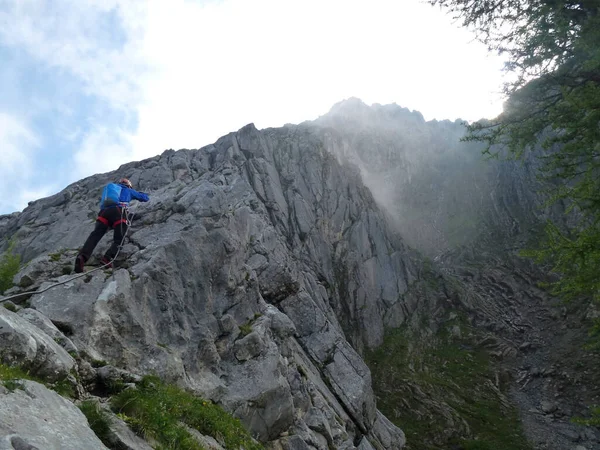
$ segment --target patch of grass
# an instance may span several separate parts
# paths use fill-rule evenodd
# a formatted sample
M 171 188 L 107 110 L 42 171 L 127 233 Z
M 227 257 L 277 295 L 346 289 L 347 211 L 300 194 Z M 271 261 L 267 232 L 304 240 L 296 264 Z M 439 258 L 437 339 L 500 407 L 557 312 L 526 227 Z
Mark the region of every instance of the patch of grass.
M 50 254 L 49 255 L 51 261 L 56 262 L 60 259 L 61 255 L 61 254 L 59 251 L 58 253 L 54 253 Z
M 441 289 L 441 278 L 439 274 L 435 271 L 433 262 L 429 258 L 425 257 L 422 264 L 422 269 L 420 277 L 424 282 L 427 287 L 435 291 Z
M 454 447 L 466 450 L 526 450 L 531 448 L 523 433 L 516 411 L 504 404 L 493 384 L 494 377 L 486 351 L 470 348 L 468 341 L 452 337 L 444 329 L 435 337 L 424 340 L 415 338 L 405 329 L 397 329 L 388 332 L 381 347 L 366 354 L 365 360 L 371 369 L 374 389 L 378 399 L 378 408 L 406 433 L 408 450 L 421 450 L 446 449 Z M 454 426 L 454 419 L 447 416 L 449 412 L 467 423 L 469 432 L 463 427 Z M 467 335 L 470 331 L 466 325 L 461 324 L 462 335 Z M 448 430 L 453 431 L 453 435 L 448 436 Z
M 108 365 L 108 362 L 104 360 L 92 359 L 90 362 L 91 366 L 94 368 L 99 368 Z
M 42 383 L 62 396 L 68 398 L 75 398 L 75 389 L 73 385 L 66 379 L 51 383 L 41 381 Z
M 184 427 L 188 426 L 197 429 L 200 433 L 212 436 L 228 449 L 258 450 L 264 448 L 252 439 L 239 420 L 234 418 L 217 405 L 191 394 L 176 386 L 162 383 L 159 378 L 152 376 L 145 376 L 135 389 L 127 389 L 111 399 L 111 407 L 141 436 L 158 441 L 163 449 L 194 450 L 202 448 Z
M 252 327 L 250 323 L 246 323 L 239 326 L 239 329 L 242 337 L 244 337 L 251 333 L 253 331 Z
M 31 376 L 20 368 L 15 366 L 11 366 L 3 364 L 0 364 L 0 383 L 11 392 L 17 389 L 22 389 L 22 380 L 29 380 L 40 381 Z
M 0 363 L 0 383 L 2 384 L 10 390 L 14 390 L 14 386 L 19 385 L 21 380 L 28 380 L 37 382 L 65 397 L 73 398 L 75 393 L 73 387 L 70 382 L 66 379 L 52 383 L 31 375 L 28 372 L 17 366 L 11 366 Z
M 17 389 L 23 389 L 23 386 L 21 380 L 17 380 L 11 379 L 2 382 L 3 386 L 11 392 L 13 392 Z
M 255 313 L 252 318 L 249 319 L 246 323 L 239 326 L 240 333 L 241 337 L 245 337 L 253 331 L 252 325 L 255 321 L 261 317 L 263 315 L 259 313 Z
M 590 426 L 600 427 L 600 406 L 597 406 L 591 409 L 591 418 L 583 418 L 579 417 L 572 420 L 573 422 L 581 425 Z
M 3 303 L 4 308 L 12 312 L 17 312 L 17 308 L 15 304 L 9 301 Z
M 120 380 L 110 380 L 105 386 L 109 394 L 118 394 L 124 391 L 127 387 L 126 383 L 124 381 Z
M 3 364 L 0 364 L 0 381 L 4 381 L 12 379 L 33 379 L 28 373 L 24 371 L 20 368 L 15 366 L 11 366 Z
M 86 417 L 91 428 L 99 439 L 108 447 L 112 447 L 111 433 L 110 429 L 111 423 L 109 414 L 101 408 L 98 402 L 94 400 L 87 400 L 78 405 L 79 408 Z
M 0 293 L 2 293 L 13 286 L 13 278 L 19 270 L 20 264 L 20 256 L 13 253 L 14 241 L 12 241 L 9 245 L 8 249 L 4 252 L 0 258 Z

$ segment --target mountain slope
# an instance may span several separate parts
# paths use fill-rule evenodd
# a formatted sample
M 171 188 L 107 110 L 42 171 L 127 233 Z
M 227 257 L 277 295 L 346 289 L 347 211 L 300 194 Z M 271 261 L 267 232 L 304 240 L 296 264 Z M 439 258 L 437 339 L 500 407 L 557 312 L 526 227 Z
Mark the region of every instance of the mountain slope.
M 369 107 L 355 99 L 337 104 L 330 113 L 313 122 L 258 131 L 252 124 L 201 149 L 173 151 L 77 182 L 55 196 L 37 201 L 20 213 L 0 217 L 0 249 L 7 249 L 10 242 L 26 264 L 14 279 L 17 286 L 4 295 L 47 287 L 54 279 L 67 282 L 40 294 L 21 298 L 14 310 L 3 313 L 6 323 L 30 323 L 37 351 L 8 344 L 2 356 L 3 363 L 19 363 L 35 374 L 69 380 L 81 398 L 91 394 L 106 401 L 114 387 L 140 383 L 140 375 L 155 374 L 214 401 L 239 418 L 254 437 L 272 449 L 401 449 L 407 432 L 407 448 L 567 448 L 578 443 L 595 450 L 599 444 L 595 430 L 570 423 L 572 416 L 583 415 L 598 397 L 594 354 L 586 355 L 583 366 L 575 366 L 585 332 L 582 322 L 592 312 L 558 304 L 536 285 L 546 275 L 515 253 L 535 237 L 544 218 L 560 212 L 541 207 L 544 199 L 536 193 L 535 162 L 485 162 L 478 147 L 458 142 L 464 131 L 458 122 L 425 122 L 421 115 L 393 105 Z M 130 178 L 137 189 L 150 193 L 151 202 L 133 206 L 133 225 L 117 269 L 69 281 L 74 256 L 93 226 L 101 187 L 122 176 Z M 13 342 L 27 342 L 27 336 L 9 327 Z M 107 237 L 96 250 L 99 255 L 109 242 Z M 1 427 L 7 437 L 17 431 Z
M 405 408 L 394 407 L 400 425 L 414 428 L 414 417 L 429 417 L 429 439 L 422 448 L 445 448 L 448 437 L 455 433 L 464 437 L 473 436 L 473 431 L 457 424 L 457 419 L 465 420 L 485 437 L 490 428 L 477 423 L 478 411 L 447 403 L 447 378 L 461 379 L 461 373 L 448 374 L 439 368 L 445 364 L 439 353 L 445 354 L 446 362 L 456 361 L 473 370 L 473 377 L 464 379 L 464 397 L 482 398 L 493 396 L 493 390 L 470 385 L 488 381 L 504 390 L 502 401 L 516 406 L 530 442 L 537 448 L 563 449 L 579 443 L 588 448 L 599 448 L 598 435 L 594 429 L 573 425 L 572 418 L 587 416 L 600 397 L 598 371 L 593 369 L 600 361 L 599 354 L 584 348 L 591 319 L 598 313 L 585 302 L 565 305 L 539 287 L 539 283 L 550 279 L 543 269 L 518 256 L 518 250 L 537 246 L 546 219 L 569 226 L 562 204 L 547 207 L 542 185 L 536 175 L 540 164 L 534 151 L 521 161 L 483 160 L 480 146 L 459 142 L 465 131 L 459 123 L 424 121 L 420 114 L 392 105 L 369 107 L 355 98 L 337 105 L 327 114 L 315 122 L 315 126 L 340 132 L 346 143 L 335 148 L 337 156 L 357 163 L 377 202 L 389 210 L 399 231 L 417 250 L 435 259 L 442 273 L 446 291 L 456 293 L 457 315 L 462 320 L 452 322 L 434 339 L 423 336 L 430 324 L 403 334 L 393 333 L 381 350 L 388 353 L 394 349 L 411 366 L 410 370 L 399 370 L 404 379 L 416 378 L 418 383 L 394 389 L 408 402 Z M 492 372 L 484 376 L 485 364 L 474 364 L 481 349 L 491 360 L 488 365 Z M 521 444 L 498 438 L 500 448 L 521 448 Z M 378 383 L 377 390 L 390 398 L 390 385 Z M 385 377 L 386 370 L 375 369 L 375 377 Z M 391 365 L 387 371 L 393 373 L 399 369 Z M 438 383 L 423 382 L 430 376 Z M 445 423 L 438 432 L 430 431 Z M 427 428 L 420 424 L 420 434 Z
M 41 282 L 52 270 L 61 271 L 47 254 L 67 254 L 79 246 L 92 227 L 98 194 L 105 183 L 125 173 L 138 189 L 150 192 L 151 202 L 136 206 L 123 266 L 111 275 L 99 272 L 32 297 L 28 304 L 64 330 L 80 354 L 140 374 L 155 373 L 168 380 L 177 381 L 218 402 L 243 421 L 260 441 L 277 441 L 271 445 L 292 445 L 288 432 L 315 448 L 369 448 L 400 448 L 404 434 L 377 411 L 369 370 L 349 341 L 358 348 L 381 344 L 385 327 L 395 327 L 413 315 L 423 300 L 410 294 L 408 287 L 419 279 L 419 261 L 390 228 L 354 168 L 341 166 L 326 149 L 327 141 L 340 139 L 334 135 L 323 136 L 304 126 L 259 132 L 251 125 L 198 151 L 168 151 L 159 157 L 121 167 L 116 173 L 98 175 L 78 182 L 57 195 L 31 204 L 24 212 L 3 219 L 2 242 L 15 241 L 15 249 L 29 265 L 15 279 L 22 285 Z

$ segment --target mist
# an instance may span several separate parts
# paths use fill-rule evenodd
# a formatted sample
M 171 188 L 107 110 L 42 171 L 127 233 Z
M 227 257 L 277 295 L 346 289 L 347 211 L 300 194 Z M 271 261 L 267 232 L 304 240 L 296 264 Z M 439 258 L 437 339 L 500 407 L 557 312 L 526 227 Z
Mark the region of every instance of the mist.
M 335 105 L 329 113 L 312 122 L 316 126 L 333 129 L 342 136 L 344 145 L 331 145 L 329 149 L 341 161 L 355 164 L 360 170 L 364 183 L 371 191 L 378 204 L 385 210 L 408 244 L 430 257 L 434 258 L 447 251 L 472 241 L 480 231 L 479 225 L 489 205 L 494 165 L 484 159 L 482 153 L 483 147 L 479 144 L 460 142 L 466 131 L 462 121 L 426 121 L 421 113 L 395 105 L 367 105 L 355 97 Z

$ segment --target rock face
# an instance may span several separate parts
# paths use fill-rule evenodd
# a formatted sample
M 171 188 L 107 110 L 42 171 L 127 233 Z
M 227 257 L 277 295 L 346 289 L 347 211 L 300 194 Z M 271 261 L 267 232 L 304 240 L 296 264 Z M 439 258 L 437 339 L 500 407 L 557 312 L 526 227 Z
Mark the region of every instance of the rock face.
M 81 411 L 69 401 L 38 383 L 31 381 L 23 381 L 20 386 L 11 392 L 5 388 L 0 386 L 0 449 L 5 450 L 19 449 L 36 450 L 60 450 L 107 449 L 89 427 L 87 420 Z
M 565 449 L 582 442 L 586 448 L 599 449 L 600 441 L 592 429 L 573 424 L 572 418 L 586 416 L 600 395 L 600 373 L 594 369 L 600 362 L 600 354 L 584 348 L 594 309 L 584 302 L 565 305 L 539 287 L 539 281 L 550 281 L 542 269 L 519 257 L 519 249 L 535 247 L 543 235 L 543 228 L 547 219 L 566 227 L 573 218 L 564 213 L 564 204 L 548 207 L 536 176 L 540 164 L 533 150 L 522 161 L 484 160 L 481 146 L 459 142 L 465 130 L 458 122 L 425 122 L 420 114 L 392 105 L 369 107 L 355 98 L 339 104 L 314 124 L 325 130 L 334 129 L 344 136 L 345 142 L 332 148 L 339 159 L 355 162 L 377 201 L 388 210 L 400 232 L 407 242 L 434 260 L 444 277 L 431 280 L 433 285 L 440 284 L 455 302 L 444 301 L 445 311 L 460 311 L 479 337 L 471 337 L 470 347 L 482 349 L 494 359 L 495 385 L 502 385 L 502 378 L 510 380 L 506 400 L 517 406 L 527 439 L 537 449 Z M 446 403 L 443 395 L 433 395 L 424 383 L 411 385 L 399 387 L 416 404 L 432 406 L 422 412 L 411 408 L 402 415 L 438 414 L 438 423 L 446 424 L 447 432 L 463 428 L 461 414 Z M 417 330 L 422 334 L 436 328 L 430 324 Z M 460 327 L 447 331 L 460 335 Z
M 0 308 L 0 362 L 7 364 L 19 364 L 33 375 L 37 375 L 53 381 L 64 379 L 68 377 L 75 364 L 74 360 L 63 348 L 44 332 L 20 316 L 4 308 Z
M 137 205 L 128 244 L 123 251 L 128 260 L 110 275 L 99 270 L 30 298 L 30 305 L 60 329 L 79 352 L 139 374 L 156 373 L 169 380 L 182 383 L 217 402 L 242 420 L 259 440 L 277 445 L 316 448 L 402 448 L 404 434 L 377 411 L 369 370 L 357 351 L 382 343 L 385 327 L 396 327 L 416 313 L 421 299 L 411 297 L 408 288 L 419 277 L 418 258 L 389 226 L 354 166 L 340 164 L 329 148 L 343 145 L 342 138 L 307 125 L 260 131 L 250 125 L 198 151 L 168 151 L 157 157 L 121 167 L 116 173 L 94 176 L 76 183 L 55 196 L 32 203 L 23 213 L 3 219 L 2 242 L 13 239 L 24 261 L 37 260 L 14 279 L 23 289 L 44 288 L 54 281 L 70 279 L 58 274 L 66 259 L 44 255 L 72 254 L 92 229 L 99 192 L 104 184 L 126 174 L 137 189 L 150 193 L 151 202 Z M 48 274 L 58 277 L 41 283 Z

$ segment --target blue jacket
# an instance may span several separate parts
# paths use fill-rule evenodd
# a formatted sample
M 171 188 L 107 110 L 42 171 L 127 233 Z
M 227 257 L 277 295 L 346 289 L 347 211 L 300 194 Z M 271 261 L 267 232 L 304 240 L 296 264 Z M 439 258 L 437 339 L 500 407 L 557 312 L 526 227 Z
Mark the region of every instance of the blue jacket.
M 140 192 L 135 191 L 135 190 L 123 185 L 121 185 L 122 188 L 119 200 L 122 205 L 127 207 L 132 199 L 137 200 L 141 202 L 145 202 L 149 201 L 149 197 L 146 193 Z
M 142 202 L 146 202 L 149 201 L 149 196 L 145 193 L 136 191 L 124 185 L 118 185 L 121 189 L 119 197 L 119 205 L 115 204 L 104 207 L 107 208 L 113 207 L 115 206 L 128 207 L 131 200 L 135 199 Z M 100 209 L 103 209 L 103 202 L 101 201 L 100 205 Z

